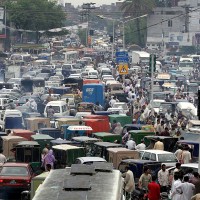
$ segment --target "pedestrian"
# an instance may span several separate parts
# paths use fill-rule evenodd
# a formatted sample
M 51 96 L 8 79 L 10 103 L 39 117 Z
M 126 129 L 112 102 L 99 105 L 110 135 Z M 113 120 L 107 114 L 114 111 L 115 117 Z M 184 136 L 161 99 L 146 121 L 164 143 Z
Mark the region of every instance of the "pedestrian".
M 129 166 L 126 166 L 125 170 L 127 171 L 123 174 L 125 186 L 125 191 L 128 193 L 130 193 L 134 191 L 135 189 L 135 185 L 133 172 L 131 171 Z
M 182 159 L 184 164 L 186 164 L 190 163 L 192 158 L 191 157 L 191 153 L 189 151 L 189 147 L 185 147 L 182 154 Z
M 156 176 L 152 176 L 152 183 L 151 181 L 148 185 L 148 200 L 159 200 L 160 198 L 160 187 L 158 183 L 156 183 Z
M 139 187 L 140 189 L 144 189 L 147 190 L 148 189 L 148 185 L 151 181 L 152 183 L 152 177 L 150 173 L 150 169 L 146 166 L 145 165 L 143 172 L 144 173 L 140 176 L 139 183 Z
M 156 131 L 160 134 L 163 132 L 164 132 L 165 128 L 164 125 L 164 121 L 161 121 L 161 124 L 158 124 L 157 127 Z
M 154 145 L 154 149 L 157 150 L 164 150 L 164 145 L 160 138 L 157 138 L 157 141 Z
M 120 122 L 117 122 L 117 124 L 113 131 L 113 134 L 117 134 L 121 135 L 122 133 L 123 127 L 122 127 Z
M 162 131 L 160 135 L 163 136 L 170 136 L 169 130 L 168 127 L 165 127 L 165 130 L 163 132 Z
M 47 171 L 49 172 L 52 168 L 51 169 L 51 164 L 47 164 L 46 167 Z
M 0 166 L 2 166 L 5 162 L 6 164 L 7 160 L 4 154 L 3 153 L 3 149 L 0 149 Z
M 109 102 L 110 107 L 114 107 L 112 106 L 117 102 L 115 97 L 113 96 L 111 96 L 111 100 Z
M 191 200 L 200 200 L 200 193 L 197 194 L 192 197 L 191 196 Z
M 164 164 L 162 164 L 161 169 L 158 173 L 158 182 L 160 185 L 161 192 L 166 192 L 168 191 L 169 181 L 169 172 L 170 171 L 166 170 L 166 165 Z
M 50 147 L 51 146 L 47 143 L 46 142 L 45 147 L 42 151 L 42 154 L 46 154 L 44 155 L 48 154 Z
M 180 163 L 183 163 L 182 157 L 183 149 L 182 145 L 178 145 L 178 148 L 175 153 L 174 153 Z
M 52 106 L 51 105 L 47 108 L 46 113 L 47 111 L 47 117 L 51 119 L 52 119 L 55 113 L 55 112 Z
M 113 132 L 117 125 L 117 121 L 114 119 L 112 124 L 111 127 L 111 134 Z
M 37 104 L 34 99 L 30 99 L 30 107 L 33 112 L 37 112 Z
M 136 146 L 136 144 L 134 140 L 132 139 L 134 138 L 130 138 L 126 143 L 126 148 L 128 148 L 130 150 L 135 150 Z
M 195 189 L 194 194 L 196 194 L 200 193 L 200 182 L 199 173 L 198 172 L 194 172 L 194 176 L 192 180 L 191 179 L 191 184 L 192 182 L 195 186 Z
M 178 192 L 177 187 L 179 187 L 181 185 L 180 174 L 179 172 L 175 172 L 174 177 L 174 181 L 172 185 L 170 197 L 172 197 L 169 199 L 176 200 L 181 200 L 181 195 L 179 191 Z
M 189 183 L 189 176 L 184 176 L 184 182 L 177 186 L 176 189 L 177 190 L 179 191 L 181 195 L 181 199 L 179 200 L 187 200 L 191 199 L 191 198 L 194 194 L 195 186 L 191 183 Z
M 134 148 L 137 150 L 145 150 L 146 148 L 146 146 L 143 139 L 142 139 L 140 144 L 139 144 Z
M 42 161 L 44 168 L 45 166 L 45 171 L 47 171 L 47 164 L 50 164 L 51 165 L 51 169 L 53 169 L 54 168 L 55 158 L 53 154 L 53 150 L 50 149 L 48 153 L 43 157 Z

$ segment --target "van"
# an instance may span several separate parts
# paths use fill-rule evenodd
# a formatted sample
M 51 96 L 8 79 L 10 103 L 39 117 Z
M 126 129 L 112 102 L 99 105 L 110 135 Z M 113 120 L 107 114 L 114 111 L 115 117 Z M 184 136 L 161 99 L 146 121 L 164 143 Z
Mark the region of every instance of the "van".
M 13 110 L 7 109 L 2 111 L 1 110 L 0 126 L 3 130 L 8 129 L 22 129 L 24 128 L 24 124 L 21 111 L 17 110 Z
M 52 106 L 52 109 L 53 107 L 55 113 L 54 116 L 57 117 L 65 116 L 69 115 L 69 108 L 68 110 L 67 105 L 65 101 L 52 101 L 48 102 L 44 110 L 44 116 L 47 117 L 47 112 L 46 112 L 49 107 Z

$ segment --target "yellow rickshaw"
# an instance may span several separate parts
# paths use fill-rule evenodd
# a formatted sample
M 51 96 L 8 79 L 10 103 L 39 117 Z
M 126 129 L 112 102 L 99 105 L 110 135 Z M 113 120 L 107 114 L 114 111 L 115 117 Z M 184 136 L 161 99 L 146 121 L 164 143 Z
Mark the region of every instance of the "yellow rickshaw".
M 35 132 L 33 131 L 37 131 L 41 128 L 49 128 L 51 127 L 50 123 L 50 119 L 48 118 L 37 117 L 33 118 L 27 118 L 25 119 L 26 123 L 26 127 L 27 129 L 32 131 Z
M 82 121 L 78 118 L 72 117 L 68 118 L 60 118 L 56 119 L 56 125 L 58 129 L 61 129 L 62 126 L 67 124 L 68 125 L 79 125 L 79 122 Z
M 113 167 L 116 169 L 118 169 L 118 167 L 122 160 L 127 159 L 139 159 L 140 155 L 139 157 L 139 152 L 135 150 L 130 150 L 126 148 L 119 147 L 117 148 L 109 148 L 107 149 L 109 153 L 109 159 L 108 161 L 112 163 L 113 163 Z

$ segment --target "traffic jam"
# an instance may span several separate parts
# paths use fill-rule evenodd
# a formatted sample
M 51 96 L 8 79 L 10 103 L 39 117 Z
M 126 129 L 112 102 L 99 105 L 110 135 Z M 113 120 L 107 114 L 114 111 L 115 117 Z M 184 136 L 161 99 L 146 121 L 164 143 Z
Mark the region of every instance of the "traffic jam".
M 146 51 L 131 51 L 119 50 L 114 53 L 114 60 L 111 59 L 111 49 L 105 48 L 107 40 L 101 39 L 101 46 L 93 45 L 93 48 L 79 47 L 68 48 L 62 45 L 67 38 L 51 38 L 52 47 L 41 49 L 35 52 L 30 45 L 14 49 L 1 63 L 1 68 L 5 72 L 1 74 L 0 91 L 0 152 L 0 199 L 45 200 L 77 200 L 90 199 L 127 200 L 148 199 L 152 200 L 167 199 L 184 199 L 185 192 L 184 184 L 188 183 L 187 191 L 191 188 L 192 192 L 187 192 L 187 199 L 190 200 L 193 195 L 200 193 L 199 163 L 200 120 L 198 115 L 200 94 L 198 90 L 200 81 L 198 68 L 200 56 L 196 55 L 170 56 L 163 56 L 151 54 Z

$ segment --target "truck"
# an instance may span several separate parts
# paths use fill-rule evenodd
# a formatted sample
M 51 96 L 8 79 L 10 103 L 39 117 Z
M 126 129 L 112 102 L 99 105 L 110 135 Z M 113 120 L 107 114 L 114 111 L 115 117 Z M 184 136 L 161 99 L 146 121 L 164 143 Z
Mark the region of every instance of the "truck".
M 137 65 L 141 64 L 146 65 L 147 63 L 147 65 L 149 64 L 149 60 L 150 54 L 144 51 L 132 51 L 132 63 L 133 65 Z
M 104 86 L 103 84 L 85 84 L 87 85 L 83 85 L 83 89 L 82 100 L 84 102 L 88 102 L 96 104 L 98 101 L 101 106 L 104 106 L 105 101 Z

